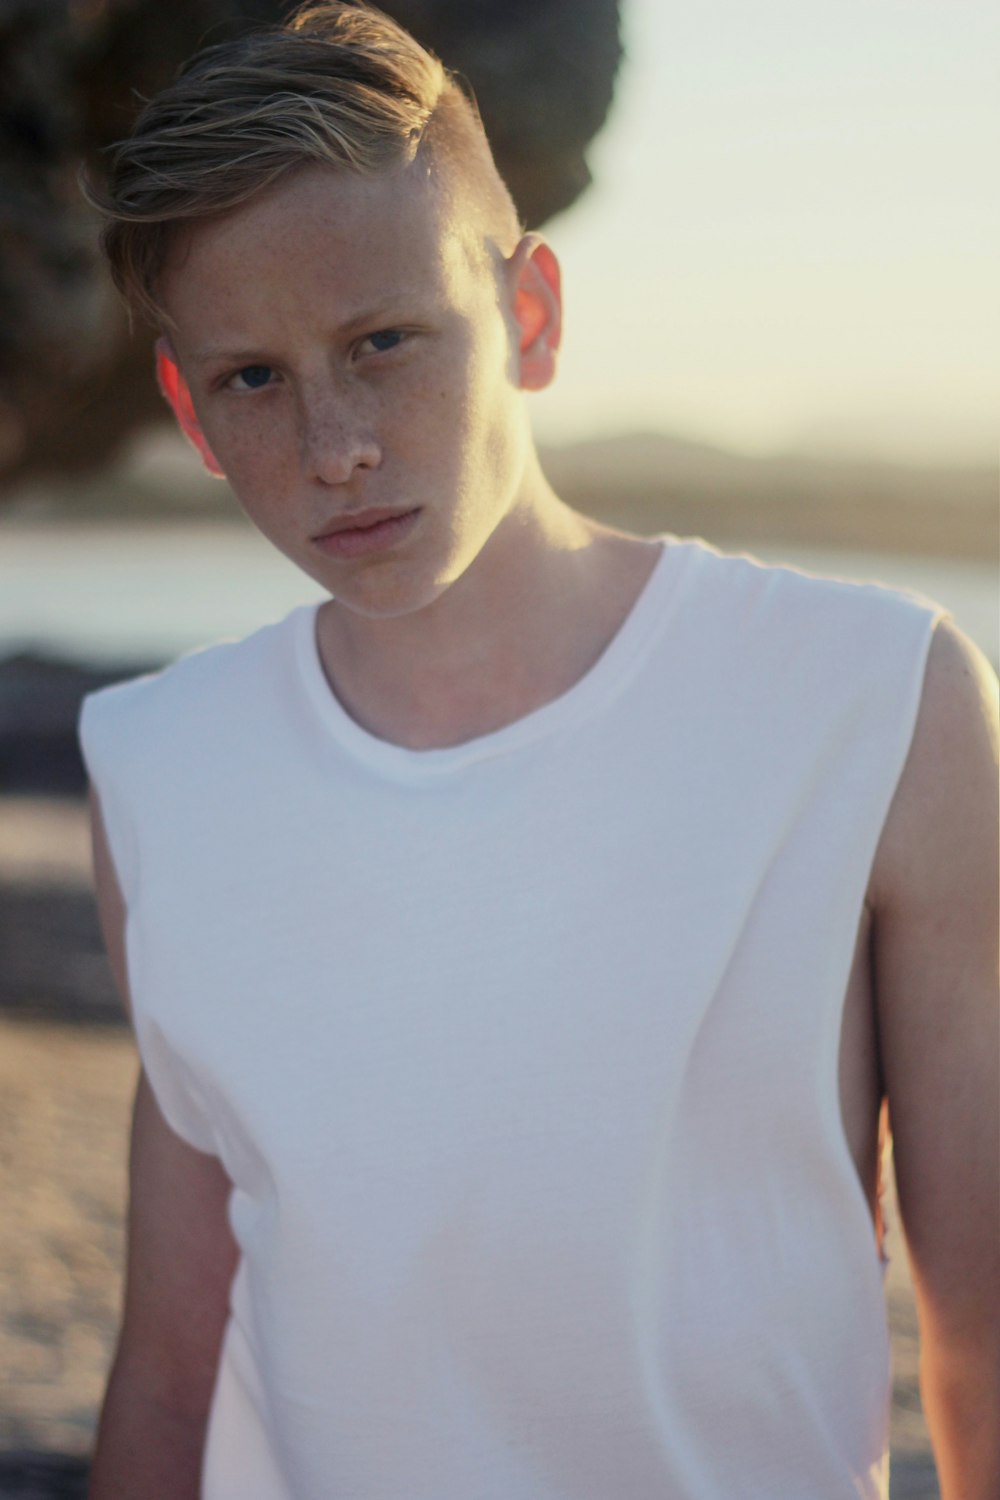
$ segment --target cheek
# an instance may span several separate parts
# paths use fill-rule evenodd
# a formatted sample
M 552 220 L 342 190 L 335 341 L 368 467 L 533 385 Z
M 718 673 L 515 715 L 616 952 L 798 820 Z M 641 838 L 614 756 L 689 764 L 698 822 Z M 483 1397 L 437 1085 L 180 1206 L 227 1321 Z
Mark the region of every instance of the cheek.
M 227 475 L 234 480 L 241 478 L 251 484 L 255 476 L 275 473 L 287 460 L 289 437 L 280 413 L 261 402 L 252 410 L 215 413 L 211 425 L 205 425 L 206 434 Z
M 438 413 L 451 443 L 466 450 L 466 461 L 478 462 L 483 456 L 484 445 L 493 443 L 493 434 L 509 424 L 512 398 L 517 395 L 508 378 L 508 347 L 505 330 L 497 317 L 482 319 L 475 334 L 469 338 L 455 363 L 441 373 Z
M 494 480 L 502 485 L 509 479 L 512 464 L 516 464 L 522 444 L 521 435 L 527 419 L 523 395 L 510 378 L 509 345 L 504 326 L 497 321 L 490 336 L 479 350 L 472 379 L 466 393 L 466 415 L 471 445 Z

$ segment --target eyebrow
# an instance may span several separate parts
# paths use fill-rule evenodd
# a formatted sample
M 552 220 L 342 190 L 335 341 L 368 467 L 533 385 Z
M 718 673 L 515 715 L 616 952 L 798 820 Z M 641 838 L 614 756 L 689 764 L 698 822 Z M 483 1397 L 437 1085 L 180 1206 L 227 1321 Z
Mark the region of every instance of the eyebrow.
M 399 311 L 404 303 L 414 304 L 418 299 L 416 293 L 405 290 L 380 303 L 376 303 L 352 315 L 333 331 L 335 336 L 345 336 L 365 326 L 369 326 L 393 311 Z M 193 364 L 202 365 L 218 362 L 240 364 L 267 363 L 267 358 L 262 351 L 263 347 L 235 349 L 224 346 L 209 345 L 192 351 L 188 357 Z
M 256 363 L 266 363 L 266 357 L 262 355 L 259 350 L 231 350 L 220 347 L 210 347 L 193 352 L 187 357 L 191 362 L 198 365 L 203 365 L 218 362 L 249 365 Z
M 224 365 L 267 365 L 267 358 L 258 350 L 224 350 L 220 348 L 209 347 L 204 350 L 196 350 L 186 358 L 194 365 L 215 365 L 220 362 Z

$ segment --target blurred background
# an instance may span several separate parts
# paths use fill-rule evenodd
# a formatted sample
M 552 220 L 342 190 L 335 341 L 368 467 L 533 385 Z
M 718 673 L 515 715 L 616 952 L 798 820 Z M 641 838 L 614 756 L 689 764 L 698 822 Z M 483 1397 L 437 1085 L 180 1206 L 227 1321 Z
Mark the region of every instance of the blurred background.
M 973 0 L 762 1 L 710 0 L 685 8 L 638 0 L 384 0 L 393 13 L 472 83 L 502 171 L 528 224 L 543 227 L 563 262 L 567 328 L 560 381 L 533 403 L 547 473 L 564 498 L 605 520 L 649 533 L 667 530 L 813 571 L 907 586 L 941 601 L 997 666 L 996 408 L 1000 315 L 996 276 L 1000 205 L 988 191 L 999 119 L 992 75 L 1000 13 Z M 127 1117 L 136 1064 L 101 954 L 91 899 L 75 718 L 83 691 L 276 617 L 319 592 L 249 529 L 223 483 L 209 479 L 168 424 L 152 379 L 149 330 L 130 332 L 100 267 L 94 223 L 76 188 L 81 164 L 99 176 L 102 149 L 127 131 L 139 98 L 155 92 L 196 47 L 291 10 L 277 0 L 4 0 L 0 7 L 0 1190 L 0 1497 L 79 1494 L 118 1309 Z M 895 1345 L 893 1500 L 929 1500 L 938 1495 L 917 1396 L 915 1322 L 899 1235 L 891 1231 L 890 1299 Z

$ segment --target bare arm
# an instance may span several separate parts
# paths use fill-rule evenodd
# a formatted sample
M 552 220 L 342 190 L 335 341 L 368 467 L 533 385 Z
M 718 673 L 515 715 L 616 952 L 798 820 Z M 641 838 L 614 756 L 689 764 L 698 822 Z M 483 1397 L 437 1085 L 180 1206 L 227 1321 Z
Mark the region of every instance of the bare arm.
M 228 1293 L 238 1254 L 226 1219 L 230 1184 L 218 1160 L 189 1147 L 166 1125 L 143 1073 L 137 1090 L 131 1141 L 127 1271 L 123 1322 L 100 1423 L 89 1500 L 197 1500 L 207 1420 L 228 1309 Z M 124 960 L 124 907 L 105 839 L 99 808 L 93 799 L 95 872 L 100 915 L 111 962 L 125 1002 L 129 1006 Z
M 921 1384 L 944 1500 L 994 1500 L 1000 1493 L 1000 1010 L 998 1003 L 997 775 L 998 767 L 997 680 L 985 658 L 963 634 L 944 622 L 932 642 L 914 740 L 885 828 L 873 871 L 876 991 L 880 1039 L 892 1130 L 900 1206 L 917 1295 L 921 1334 Z

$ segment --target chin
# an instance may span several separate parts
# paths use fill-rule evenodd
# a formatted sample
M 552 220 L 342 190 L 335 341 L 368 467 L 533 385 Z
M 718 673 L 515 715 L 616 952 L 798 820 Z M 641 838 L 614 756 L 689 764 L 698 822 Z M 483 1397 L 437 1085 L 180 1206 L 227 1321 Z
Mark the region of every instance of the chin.
M 330 591 L 333 597 L 342 608 L 360 617 L 374 621 L 404 618 L 430 607 L 446 591 L 447 583 L 435 584 L 400 577 L 378 576 L 374 572 L 367 577 L 341 582 L 339 589 L 326 580 L 320 580 Z

